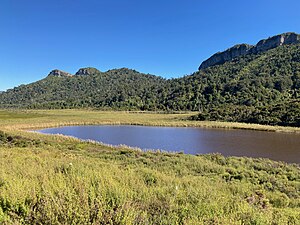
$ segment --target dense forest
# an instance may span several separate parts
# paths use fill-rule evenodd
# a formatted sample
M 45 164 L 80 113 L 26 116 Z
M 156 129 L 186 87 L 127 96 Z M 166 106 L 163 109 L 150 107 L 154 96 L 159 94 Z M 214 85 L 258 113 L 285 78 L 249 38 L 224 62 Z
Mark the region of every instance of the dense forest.
M 174 111 L 199 111 L 198 115 L 191 118 L 198 120 L 209 120 L 232 121 L 277 125 L 300 126 L 300 103 L 299 99 L 300 93 L 300 44 L 284 45 L 261 53 L 245 55 L 219 65 L 212 66 L 198 71 L 190 75 L 175 79 L 165 79 L 154 75 L 144 74 L 126 68 L 110 70 L 105 73 L 89 67 L 84 75 L 79 74 L 72 76 L 60 76 L 50 75 L 43 79 L 34 83 L 14 88 L 0 94 L 0 107 L 5 108 L 9 107 L 42 109 L 65 108 L 84 108 L 88 107 L 102 109 L 129 110 Z

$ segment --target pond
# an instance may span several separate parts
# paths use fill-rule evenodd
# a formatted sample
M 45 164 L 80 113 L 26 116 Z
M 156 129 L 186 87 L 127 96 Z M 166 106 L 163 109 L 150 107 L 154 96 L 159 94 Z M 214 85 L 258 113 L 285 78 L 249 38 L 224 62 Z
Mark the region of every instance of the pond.
M 48 134 L 61 134 L 76 137 L 85 140 L 93 140 L 102 142 L 107 144 L 116 145 L 124 144 L 133 147 L 137 147 L 144 150 L 151 149 L 157 149 L 169 151 L 181 151 L 187 154 L 221 153 L 226 156 L 237 156 L 260 157 L 269 158 L 274 160 L 298 163 L 300 163 L 300 135 L 291 133 L 281 133 L 260 131 L 242 130 L 211 129 L 203 128 L 164 127 L 139 126 L 71 126 L 67 127 L 50 128 L 37 131 Z

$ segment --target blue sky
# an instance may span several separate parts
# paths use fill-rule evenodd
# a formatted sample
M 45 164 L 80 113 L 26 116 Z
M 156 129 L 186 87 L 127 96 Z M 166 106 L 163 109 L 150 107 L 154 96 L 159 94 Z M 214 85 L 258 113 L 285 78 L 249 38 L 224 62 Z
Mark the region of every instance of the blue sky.
M 291 31 L 300 33 L 300 21 L 299 17 L 300 1 L 296 0 L 291 0 L 287 2 L 274 0 L 254 0 L 250 1 L 234 0 L 229 1 L 219 0 L 122 0 L 25 0 L 1 0 L 0 9 L 0 91 L 41 79 L 53 69 L 57 68 L 74 74 L 81 67 L 93 66 L 103 71 L 115 68 L 128 67 L 145 73 L 149 73 L 166 77 L 178 77 L 195 72 L 201 62 L 216 52 L 224 50 L 235 44 L 242 43 L 255 44 L 261 39 L 281 33 Z

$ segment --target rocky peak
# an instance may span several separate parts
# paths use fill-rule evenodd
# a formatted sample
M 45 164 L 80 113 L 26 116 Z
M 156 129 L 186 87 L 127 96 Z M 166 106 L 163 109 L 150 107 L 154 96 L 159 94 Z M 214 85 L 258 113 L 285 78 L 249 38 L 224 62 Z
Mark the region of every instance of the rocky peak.
M 71 74 L 57 69 L 53 70 L 47 75 L 50 76 L 65 77 L 70 77 L 73 75 Z
M 202 62 L 199 68 L 200 71 L 200 69 L 204 69 L 211 66 L 222 64 L 233 59 L 244 55 L 251 54 L 256 54 L 267 51 L 273 48 L 275 48 L 282 45 L 295 44 L 300 43 L 300 35 L 295 33 L 289 32 L 290 33 L 285 33 L 278 35 L 259 41 L 256 45 L 252 46 L 253 45 L 244 44 L 236 45 L 222 52 L 219 52 L 215 54 L 206 60 Z
M 80 75 L 78 76 L 83 75 L 90 75 L 99 74 L 100 72 L 98 69 L 90 67 L 86 68 L 81 68 L 77 71 L 75 75 Z

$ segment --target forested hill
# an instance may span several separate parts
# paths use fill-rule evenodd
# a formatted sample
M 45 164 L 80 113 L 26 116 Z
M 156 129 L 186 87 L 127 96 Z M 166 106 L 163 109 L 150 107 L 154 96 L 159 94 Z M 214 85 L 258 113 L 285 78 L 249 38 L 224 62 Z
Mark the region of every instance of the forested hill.
M 52 71 L 45 79 L 27 85 L 23 85 L 0 94 L 0 107 L 49 108 L 68 108 L 91 107 L 103 109 L 105 108 L 127 110 L 183 110 L 200 111 L 199 115 L 192 118 L 202 120 L 219 120 L 249 122 L 265 124 L 280 125 L 300 126 L 300 105 L 299 101 L 300 91 L 300 46 L 296 35 L 296 42 L 287 42 L 274 47 L 268 50 L 252 52 L 235 57 L 228 61 L 199 70 L 191 75 L 176 79 L 165 79 L 156 76 L 140 73 L 134 70 L 124 68 L 101 72 L 93 68 L 83 68 L 74 75 L 57 70 Z
M 82 68 L 74 75 L 58 70 L 51 71 L 47 77 L 39 81 L 27 85 L 23 85 L 0 94 L 0 103 L 2 107 L 48 108 L 74 108 L 89 107 L 104 108 L 106 107 L 118 109 L 133 109 L 152 110 L 157 103 L 157 93 L 160 93 L 165 84 L 166 80 L 160 77 L 152 75 L 139 73 L 139 72 L 125 68 L 112 70 L 105 72 L 101 72 L 94 68 Z

